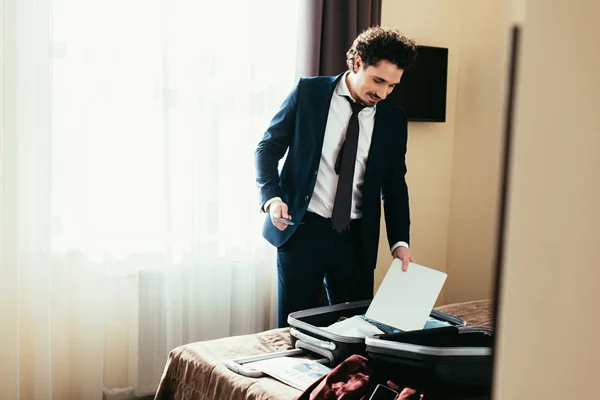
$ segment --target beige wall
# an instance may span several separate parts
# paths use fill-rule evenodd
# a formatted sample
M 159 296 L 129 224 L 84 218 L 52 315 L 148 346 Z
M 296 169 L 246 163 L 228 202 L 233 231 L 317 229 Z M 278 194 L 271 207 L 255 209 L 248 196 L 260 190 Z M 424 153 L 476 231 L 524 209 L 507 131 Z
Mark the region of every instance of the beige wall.
M 449 222 L 447 264 L 448 279 L 446 283 L 445 301 L 449 303 L 462 301 L 492 298 L 495 278 L 494 259 L 497 233 L 498 211 L 501 176 L 501 157 L 504 136 L 505 92 L 508 69 L 508 48 L 510 35 L 509 22 L 509 2 L 503 1 L 462 0 L 462 26 L 460 40 L 460 53 L 455 135 Z
M 383 0 L 382 24 L 396 26 L 421 44 L 448 47 L 450 58 L 446 123 L 409 123 L 409 146 L 407 158 L 412 220 L 411 250 L 418 263 L 447 272 L 449 277 L 437 304 L 491 297 L 494 277 L 493 263 L 495 248 L 503 127 L 505 82 L 507 71 L 508 47 L 510 20 L 522 12 L 518 0 L 496 1 L 464 0 L 419 0 L 409 1 Z M 391 261 L 383 225 L 376 279 L 377 288 Z
M 409 123 L 409 148 L 407 156 L 408 174 L 407 178 L 410 192 L 412 226 L 411 231 L 411 250 L 418 263 L 446 272 L 447 235 L 448 225 L 455 117 L 458 70 L 458 56 L 460 33 L 460 8 L 455 7 L 455 1 L 439 0 L 384 0 L 382 8 L 382 25 L 394 26 L 416 40 L 418 44 L 449 47 L 449 70 L 446 123 Z M 374 275 L 377 289 L 391 262 L 391 257 L 383 222 L 378 265 Z M 443 302 L 443 292 L 439 300 Z
M 598 314 L 600 275 L 598 252 L 600 237 L 600 121 L 597 116 L 600 105 L 600 54 L 597 41 L 600 36 L 600 3 L 586 0 L 528 0 L 523 34 L 517 102 L 505 256 L 500 309 L 498 359 L 494 399 L 564 399 L 571 398 L 598 399 L 597 375 L 600 370 L 600 349 L 597 334 L 600 329 Z

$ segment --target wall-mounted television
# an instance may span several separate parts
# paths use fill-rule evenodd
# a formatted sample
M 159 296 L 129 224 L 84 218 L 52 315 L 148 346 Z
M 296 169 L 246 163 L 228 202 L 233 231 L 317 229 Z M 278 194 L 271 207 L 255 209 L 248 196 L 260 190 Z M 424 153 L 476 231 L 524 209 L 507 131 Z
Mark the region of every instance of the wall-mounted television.
M 410 121 L 446 122 L 447 79 L 448 73 L 448 48 L 425 46 L 417 46 L 417 57 L 415 63 L 405 71 L 399 84 L 388 97 L 394 102 L 406 110 Z

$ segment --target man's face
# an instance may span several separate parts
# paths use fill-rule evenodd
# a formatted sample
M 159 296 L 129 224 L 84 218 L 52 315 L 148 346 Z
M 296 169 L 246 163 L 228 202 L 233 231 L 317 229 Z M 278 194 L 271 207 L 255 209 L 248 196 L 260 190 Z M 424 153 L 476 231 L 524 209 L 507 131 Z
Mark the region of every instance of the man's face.
M 357 57 L 355 61 L 354 71 L 349 74 L 351 88 L 363 104 L 371 107 L 381 100 L 385 99 L 399 82 L 403 74 L 404 70 L 399 68 L 394 64 L 386 60 L 382 60 L 375 65 L 371 65 L 365 68 L 361 58 Z

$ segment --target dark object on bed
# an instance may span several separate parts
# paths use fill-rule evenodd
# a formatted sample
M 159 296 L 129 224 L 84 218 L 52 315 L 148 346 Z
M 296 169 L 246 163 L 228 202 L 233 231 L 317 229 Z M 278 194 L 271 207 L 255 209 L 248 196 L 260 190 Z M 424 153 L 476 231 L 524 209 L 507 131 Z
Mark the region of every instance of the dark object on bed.
M 393 371 L 394 375 L 401 376 L 404 383 L 414 388 L 424 389 L 432 387 L 440 388 L 457 389 L 487 390 L 491 383 L 493 332 L 492 328 L 482 327 L 445 327 L 433 329 L 401 333 L 380 336 L 366 339 L 366 345 L 368 357 L 373 363 L 375 367 L 388 371 Z
M 452 388 L 429 385 L 423 388 L 415 388 L 405 383 L 405 377 L 392 370 L 378 368 L 373 361 L 359 355 L 352 355 L 341 363 L 328 374 L 316 381 L 294 400 L 321 400 L 342 398 L 349 400 L 364 400 L 369 398 L 379 385 L 384 385 L 397 392 L 399 400 L 490 400 L 485 390 L 469 388 L 462 388 L 456 387 Z

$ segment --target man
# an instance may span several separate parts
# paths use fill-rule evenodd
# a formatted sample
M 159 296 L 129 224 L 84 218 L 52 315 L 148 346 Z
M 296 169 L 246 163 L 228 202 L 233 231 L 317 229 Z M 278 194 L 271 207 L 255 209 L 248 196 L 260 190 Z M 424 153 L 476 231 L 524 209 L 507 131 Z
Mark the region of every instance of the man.
M 404 70 L 414 62 L 416 55 L 416 44 L 394 29 L 372 27 L 360 34 L 347 53 L 348 71 L 335 77 L 315 77 L 301 79 L 273 118 L 255 152 L 256 172 L 262 210 L 269 213 L 264 225 L 263 236 L 277 248 L 279 327 L 286 326 L 288 313 L 317 306 L 323 283 L 331 304 L 372 298 L 380 228 L 381 205 L 380 196 L 383 200 L 388 239 L 393 256 L 402 260 L 404 271 L 413 260 L 408 250 L 410 221 L 405 159 L 407 140 L 407 117 L 405 111 L 386 98 L 400 81 Z M 287 151 L 287 158 L 279 176 L 277 166 Z

